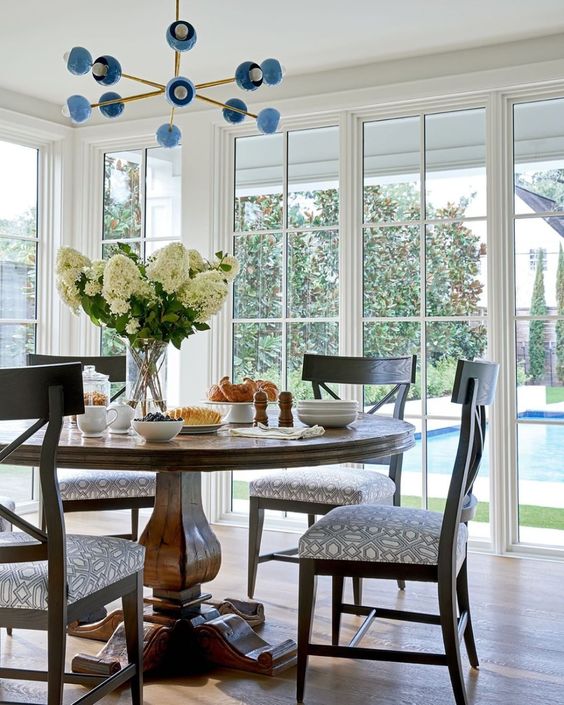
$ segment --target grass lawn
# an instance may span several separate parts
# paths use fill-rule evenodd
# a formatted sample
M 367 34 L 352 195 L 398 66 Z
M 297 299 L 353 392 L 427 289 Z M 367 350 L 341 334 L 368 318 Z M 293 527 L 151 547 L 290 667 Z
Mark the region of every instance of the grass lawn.
M 528 527 L 564 530 L 564 509 L 521 504 L 519 508 L 520 524 Z M 233 483 L 233 499 L 248 499 L 248 483 L 236 479 Z M 489 502 L 479 502 L 475 521 L 484 522 L 489 522 Z M 402 506 L 421 508 L 421 498 L 413 496 L 402 496 Z M 440 498 L 429 498 L 429 509 L 443 512 L 445 500 Z
M 545 386 L 546 394 L 546 403 L 549 404 L 555 403 L 564 402 L 564 387 L 555 387 Z

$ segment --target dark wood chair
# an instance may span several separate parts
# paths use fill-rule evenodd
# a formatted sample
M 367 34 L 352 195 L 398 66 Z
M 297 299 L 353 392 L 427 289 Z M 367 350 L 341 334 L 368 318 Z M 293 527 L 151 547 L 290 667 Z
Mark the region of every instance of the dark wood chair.
M 47 705 L 62 705 L 64 682 L 94 686 L 91 691 L 74 701 L 83 705 L 94 703 L 124 683 L 130 683 L 133 705 L 142 705 L 142 653 L 142 586 L 144 547 L 119 538 L 66 535 L 56 468 L 56 456 L 64 416 L 84 412 L 81 370 L 79 363 L 0 370 L 0 421 L 18 421 L 23 432 L 0 452 L 0 462 L 7 460 L 33 434 L 43 432 L 39 471 L 46 532 L 27 522 L 5 506 L 0 505 L 0 515 L 20 531 L 0 533 L 0 626 L 47 631 L 48 672 L 18 668 L 0 668 L 0 678 L 47 681 Z M 67 625 L 82 614 L 91 612 L 117 598 L 122 598 L 129 665 L 110 677 L 89 676 L 64 672 Z M 38 419 L 29 425 L 28 419 Z
M 131 509 L 131 533 L 119 535 L 137 541 L 139 526 L 139 509 L 153 507 L 156 487 L 156 473 L 137 471 L 108 471 L 59 469 L 58 474 L 64 512 L 70 512 Z M 80 362 L 82 366 L 93 365 L 97 371 L 109 376 L 110 383 L 124 384 L 126 377 L 126 356 L 64 356 L 28 354 L 27 365 L 41 365 Z M 118 397 L 125 391 L 125 386 L 113 395 L 112 401 Z
M 451 401 L 462 405 L 460 437 L 444 513 L 393 506 L 358 506 L 337 508 L 322 518 L 306 532 L 300 541 L 297 702 L 303 702 L 306 671 L 309 655 L 440 665 L 448 667 L 457 705 L 468 705 L 460 657 L 460 640 L 464 639 L 471 666 L 477 669 L 478 661 L 471 620 L 467 575 L 467 523 L 475 514 L 477 502 L 472 493 L 484 448 L 486 429 L 486 406 L 492 403 L 495 393 L 499 365 L 489 362 L 459 361 Z M 343 581 L 346 576 L 431 582 L 437 583 L 439 611 L 438 615 L 347 604 L 343 602 Z M 366 648 L 357 646 L 376 617 L 441 625 L 445 654 Z M 332 645 L 310 643 L 317 575 L 333 576 Z M 339 645 L 341 614 L 364 615 L 366 619 L 347 646 Z
M 375 472 L 372 468 L 356 469 L 338 466 L 284 470 L 255 478 L 250 483 L 249 543 L 248 550 L 248 596 L 254 596 L 258 564 L 273 560 L 298 563 L 298 547 L 260 556 L 260 549 L 265 509 L 308 514 L 308 526 L 313 526 L 316 515 L 323 515 L 338 506 L 364 504 L 400 504 L 402 455 L 371 460 L 366 463 L 387 467 L 387 473 Z M 340 398 L 327 384 L 377 385 L 389 387 L 381 400 L 367 412 L 374 413 L 394 400 L 393 416 L 402 420 L 410 385 L 415 381 L 416 356 L 389 358 L 352 357 L 305 354 L 303 360 L 302 379 L 311 382 L 314 398 L 321 399 L 323 391 L 334 399 Z M 361 604 L 361 582 L 355 578 L 353 582 L 355 603 Z M 400 581 L 400 588 L 406 586 Z

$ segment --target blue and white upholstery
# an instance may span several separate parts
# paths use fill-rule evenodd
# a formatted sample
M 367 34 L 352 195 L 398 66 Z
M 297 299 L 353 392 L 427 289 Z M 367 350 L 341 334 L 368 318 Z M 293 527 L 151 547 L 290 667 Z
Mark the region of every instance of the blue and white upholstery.
M 318 520 L 301 538 L 299 544 L 299 558 L 423 565 L 438 565 L 439 541 L 443 518 L 441 513 L 420 509 L 378 505 L 337 507 Z M 457 547 L 457 572 L 464 561 L 468 536 L 467 525 L 461 524 L 459 528 Z
M 67 572 L 68 602 L 72 603 L 141 570 L 144 563 L 144 547 L 134 542 L 112 537 L 67 535 Z M 0 608 L 8 608 L 46 610 L 48 605 L 47 561 L 36 562 L 0 563 Z M 0 534 L 0 547 L 24 543 L 36 543 L 27 534 L 20 532 Z
M 254 478 L 249 484 L 249 492 L 251 497 L 297 501 L 325 504 L 346 505 L 391 503 L 395 490 L 395 484 L 388 476 L 372 470 L 351 468 L 340 466 L 330 466 L 319 468 L 301 468 L 293 470 L 286 470 Z
M 60 493 L 63 501 L 151 497 L 155 495 L 156 485 L 156 474 L 151 472 L 123 471 L 86 471 L 67 469 L 59 469 L 58 474 Z

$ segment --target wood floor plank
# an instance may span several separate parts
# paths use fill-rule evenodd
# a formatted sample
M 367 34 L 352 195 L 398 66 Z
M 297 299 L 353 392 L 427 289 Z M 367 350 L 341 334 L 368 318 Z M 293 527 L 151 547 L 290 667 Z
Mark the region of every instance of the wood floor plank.
M 469 560 L 470 590 L 480 666 L 479 672 L 471 671 L 464 653 L 464 669 L 471 705 L 562 705 L 564 701 L 564 601 L 560 595 L 564 581 L 564 563 L 497 557 L 473 553 Z M 454 705 L 446 668 L 401 664 L 373 663 L 348 660 L 311 658 L 306 691 L 306 705 Z M 145 690 L 145 705 L 292 705 L 295 701 L 295 670 L 290 670 L 273 679 L 216 668 L 203 675 L 163 679 L 147 678 Z M 295 638 L 297 618 L 297 565 L 270 563 L 259 567 L 256 598 L 264 602 L 268 622 L 264 634 L 276 640 Z M 216 598 L 244 596 L 246 580 L 246 531 L 240 528 L 214 526 L 223 548 L 223 564 L 217 579 L 208 586 Z M 412 625 L 383 620 L 375 623 L 362 645 L 418 650 L 441 648 L 440 630 L 432 625 Z M 365 601 L 377 606 L 434 611 L 437 597 L 432 585 L 410 584 L 402 594 L 391 581 L 366 581 Z M 12 639 L 1 631 L 2 663 L 13 666 L 43 667 L 46 654 L 44 634 L 16 630 Z M 123 530 L 128 521 L 127 512 L 67 516 L 69 532 L 109 532 Z M 316 640 L 327 642 L 330 634 L 330 580 L 320 579 L 314 634 Z M 45 701 L 43 686 L 1 683 L 0 700 Z M 264 550 L 278 550 L 292 545 L 293 535 L 265 532 Z M 99 643 L 69 638 L 68 659 L 77 651 L 96 653 Z M 361 621 L 357 617 L 343 616 L 343 639 L 350 638 Z M 107 697 L 103 702 L 115 705 L 130 705 L 127 690 Z M 66 702 L 76 697 L 77 689 L 68 690 Z

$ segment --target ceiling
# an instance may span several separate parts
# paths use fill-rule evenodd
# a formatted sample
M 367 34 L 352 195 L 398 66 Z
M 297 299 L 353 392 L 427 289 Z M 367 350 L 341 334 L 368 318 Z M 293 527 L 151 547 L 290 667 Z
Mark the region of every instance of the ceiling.
M 375 62 L 382 60 L 484 45 L 556 33 L 564 30 L 564 2 L 557 0 L 403 0 L 394 2 L 377 0 L 284 0 L 280 2 L 217 0 L 181 0 L 181 16 L 195 25 L 199 42 L 182 60 L 182 73 L 198 82 L 232 76 L 237 63 L 250 59 L 260 62 L 270 56 L 279 58 L 291 76 Z M 68 74 L 62 60 L 63 53 L 75 45 L 86 46 L 93 55 L 112 54 L 122 63 L 124 71 L 164 83 L 172 76 L 173 55 L 164 38 L 165 29 L 174 18 L 174 0 L 97 0 L 93 2 L 70 0 L 20 0 L 11 3 L 5 0 L 0 6 L 0 87 L 62 105 L 68 94 L 81 93 L 94 100 L 102 92 L 89 76 L 75 77 Z M 137 85 L 123 82 L 117 90 L 126 95 L 138 92 Z M 218 97 L 227 97 L 224 89 L 216 89 Z

